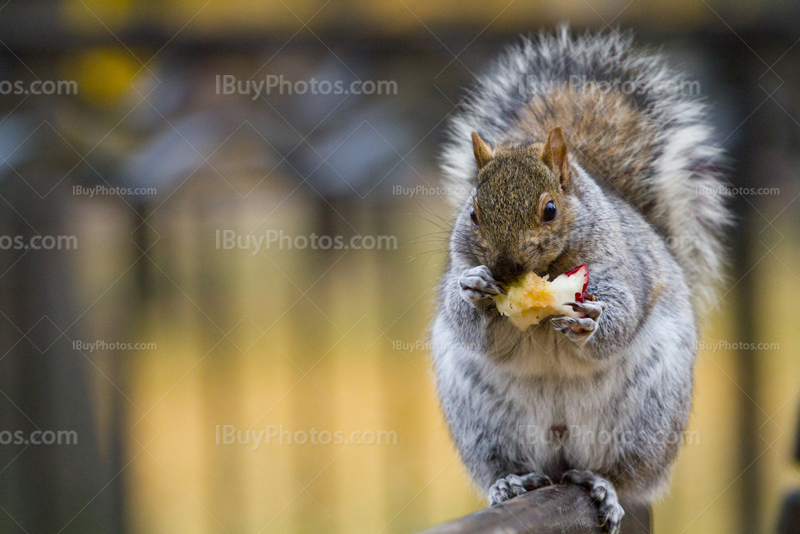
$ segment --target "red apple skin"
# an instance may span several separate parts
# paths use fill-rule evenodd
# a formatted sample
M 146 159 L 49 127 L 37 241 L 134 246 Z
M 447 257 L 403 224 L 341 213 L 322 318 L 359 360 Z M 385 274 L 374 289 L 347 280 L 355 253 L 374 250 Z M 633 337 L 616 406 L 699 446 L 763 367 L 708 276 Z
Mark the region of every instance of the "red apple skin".
M 582 264 L 564 274 L 568 277 L 573 276 L 579 273 L 585 275 L 586 279 L 581 293 L 575 293 L 575 301 L 579 303 L 583 303 L 585 299 L 585 296 L 588 285 L 589 278 L 588 267 L 586 264 Z M 577 330 L 572 329 L 578 333 L 582 333 L 584 329 L 580 328 Z
M 570 277 L 575 275 L 579 273 L 585 276 L 586 280 L 583 286 L 581 294 L 576 292 L 575 297 L 575 301 L 580 303 L 584 302 L 584 298 L 586 291 L 588 287 L 589 277 L 588 267 L 586 264 L 582 264 L 569 271 L 565 273 L 565 276 Z

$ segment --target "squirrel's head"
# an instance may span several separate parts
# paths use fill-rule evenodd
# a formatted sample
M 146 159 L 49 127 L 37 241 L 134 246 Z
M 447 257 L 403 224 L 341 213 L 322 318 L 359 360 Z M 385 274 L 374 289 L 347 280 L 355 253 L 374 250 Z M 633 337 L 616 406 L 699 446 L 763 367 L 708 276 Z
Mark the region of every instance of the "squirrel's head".
M 471 222 L 471 239 L 466 240 L 475 246 L 471 252 L 480 263 L 488 266 L 497 280 L 509 281 L 530 271 L 542 275 L 563 252 L 569 237 L 574 218 L 569 196 L 572 189 L 572 173 L 567 158 L 567 146 L 560 128 L 553 128 L 544 143 L 499 146 L 493 150 L 475 133 L 471 135 L 478 168 L 478 184 L 470 203 L 465 209 Z

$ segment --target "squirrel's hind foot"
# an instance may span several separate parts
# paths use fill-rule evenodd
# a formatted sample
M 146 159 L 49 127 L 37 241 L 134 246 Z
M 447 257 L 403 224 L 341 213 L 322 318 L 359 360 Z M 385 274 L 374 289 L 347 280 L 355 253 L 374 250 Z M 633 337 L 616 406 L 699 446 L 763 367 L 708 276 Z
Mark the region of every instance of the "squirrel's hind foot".
M 619 534 L 620 524 L 625 513 L 618 500 L 616 492 L 609 481 L 589 471 L 569 470 L 563 476 L 561 482 L 579 485 L 589 490 L 590 496 L 595 502 L 598 507 L 599 517 L 599 526 L 609 534 Z
M 512 474 L 497 480 L 491 487 L 489 491 L 489 500 L 491 505 L 497 504 L 512 498 L 545 486 L 552 485 L 551 479 L 544 475 L 533 473 L 529 473 L 521 476 Z

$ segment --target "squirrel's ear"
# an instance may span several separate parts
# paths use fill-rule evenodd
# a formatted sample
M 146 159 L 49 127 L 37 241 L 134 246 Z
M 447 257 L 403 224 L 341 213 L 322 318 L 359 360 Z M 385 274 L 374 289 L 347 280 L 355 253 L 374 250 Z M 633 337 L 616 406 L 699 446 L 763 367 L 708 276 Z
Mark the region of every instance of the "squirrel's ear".
M 551 170 L 559 175 L 562 187 L 566 187 L 569 176 L 569 172 L 567 158 L 567 145 L 560 127 L 555 127 L 549 133 L 540 153 L 541 159 Z
M 476 161 L 479 170 L 483 168 L 493 157 L 493 152 L 478 135 L 477 133 L 473 131 L 472 136 L 473 148 Z

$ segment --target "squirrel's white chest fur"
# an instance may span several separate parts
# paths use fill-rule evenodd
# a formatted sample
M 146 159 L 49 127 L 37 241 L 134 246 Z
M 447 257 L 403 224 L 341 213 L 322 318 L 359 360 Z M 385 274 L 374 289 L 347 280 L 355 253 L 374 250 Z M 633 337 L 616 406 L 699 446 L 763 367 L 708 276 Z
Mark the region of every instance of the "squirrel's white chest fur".
M 566 380 L 549 377 L 532 378 L 515 375 L 505 375 L 502 371 L 498 374 L 492 373 L 496 378 L 498 390 L 505 392 L 504 396 L 525 414 L 520 421 L 518 431 L 521 449 L 530 455 L 531 465 L 550 466 L 554 467 L 566 461 L 571 465 L 580 465 L 589 470 L 600 469 L 613 453 L 611 449 L 616 431 L 616 422 L 609 416 L 608 407 L 615 392 L 613 386 L 617 381 L 612 378 L 613 374 L 598 376 L 593 379 L 581 378 Z
M 556 471 L 563 462 L 589 469 L 600 469 L 614 454 L 614 439 L 618 437 L 620 421 L 609 412 L 609 406 L 619 393 L 619 384 L 629 367 L 623 354 L 598 369 L 598 364 L 582 358 L 576 347 L 563 338 L 559 339 L 551 328 L 532 329 L 525 335 L 516 330 L 503 337 L 492 357 L 456 347 L 460 346 L 447 339 L 452 335 L 447 328 L 433 326 L 434 346 L 449 348 L 437 352 L 438 375 L 450 382 L 442 389 L 457 396 L 468 395 L 474 398 L 473 409 L 487 412 L 474 418 L 487 425 L 486 432 L 494 436 L 502 436 L 517 452 L 524 463 L 537 466 L 549 466 Z M 463 372 L 465 362 L 470 362 L 485 388 L 480 394 Z

